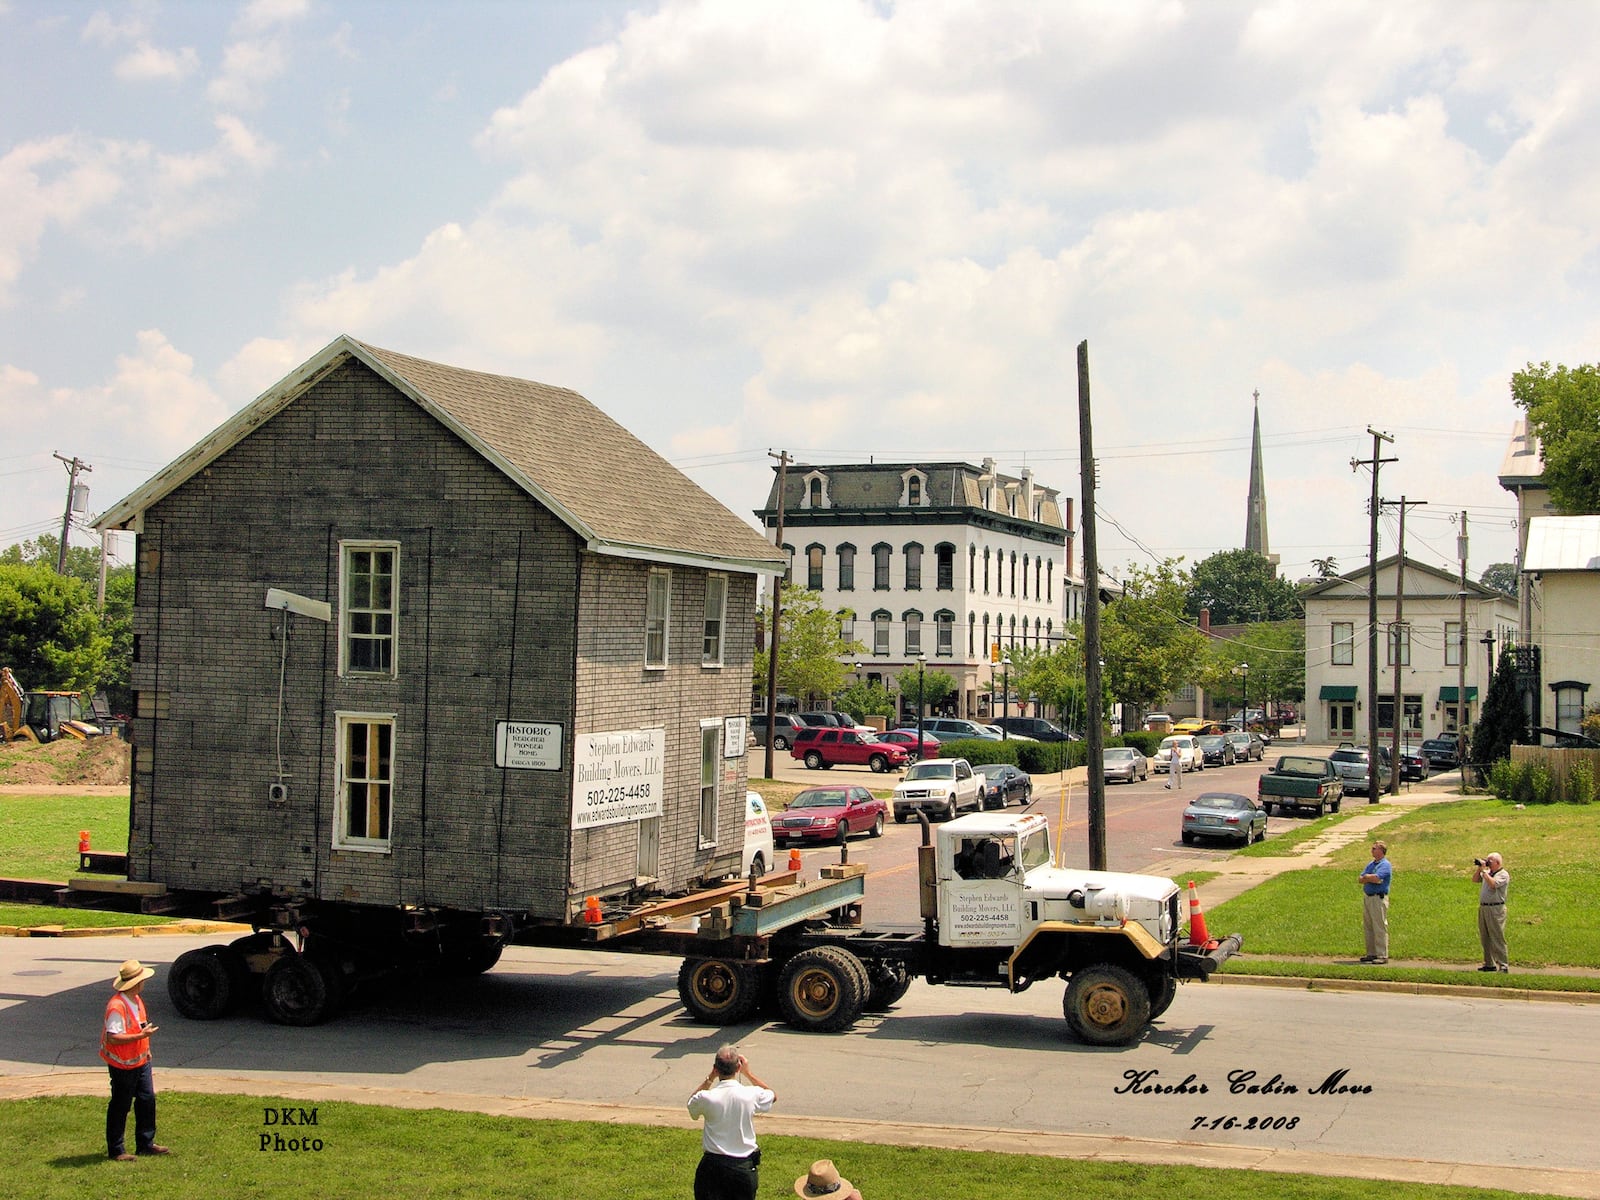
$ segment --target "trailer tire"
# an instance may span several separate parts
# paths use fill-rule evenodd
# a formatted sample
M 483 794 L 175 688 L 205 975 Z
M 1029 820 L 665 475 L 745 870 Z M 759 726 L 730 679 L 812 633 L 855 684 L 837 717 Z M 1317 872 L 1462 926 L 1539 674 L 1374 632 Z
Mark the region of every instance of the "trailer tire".
M 678 979 L 679 996 L 685 1008 L 695 1020 L 712 1025 L 730 1025 L 746 1020 L 756 1011 L 760 1001 L 760 972 L 751 965 L 717 958 L 688 958 L 681 964 Z
M 1151 995 L 1144 982 L 1130 971 L 1120 966 L 1102 963 L 1081 968 L 1073 973 L 1063 999 L 1064 1015 L 1071 1030 L 1080 1040 L 1092 1045 L 1126 1045 L 1136 1040 L 1151 1017 Z
M 904 996 L 913 981 L 904 963 L 896 960 L 876 960 L 866 965 L 869 984 L 869 993 L 863 1007 L 865 1012 L 882 1012 L 888 1010 Z
M 835 947 L 821 946 L 799 952 L 784 966 L 780 981 L 779 1000 L 786 1023 L 809 1032 L 836 1032 L 849 1028 L 862 1013 L 869 985 L 864 967 L 855 956 Z
M 446 947 L 441 954 L 440 963 L 443 973 L 450 977 L 465 978 L 485 973 L 497 965 L 503 953 L 505 942 L 489 938 L 481 938 Z M 336 972 L 337 968 L 330 964 Z
M 208 946 L 187 951 L 179 956 L 168 973 L 167 985 L 169 997 L 175 1007 L 183 1016 L 197 1020 L 215 1020 L 227 1015 L 234 1009 L 242 995 L 237 974 L 227 960 L 228 948 L 223 946 Z
M 280 956 L 268 970 L 263 981 L 262 997 L 267 1013 L 272 1020 L 280 1024 L 303 1027 L 320 1023 L 333 1014 L 333 975 L 329 969 L 306 955 L 290 951 Z

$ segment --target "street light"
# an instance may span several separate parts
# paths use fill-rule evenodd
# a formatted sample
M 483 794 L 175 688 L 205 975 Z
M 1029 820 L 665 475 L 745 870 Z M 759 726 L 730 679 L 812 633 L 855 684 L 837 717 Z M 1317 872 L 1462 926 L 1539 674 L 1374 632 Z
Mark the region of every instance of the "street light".
M 1009 674 L 1010 658 L 1008 652 L 1002 660 L 1002 714 L 1001 718 L 1002 740 L 1008 740 L 1008 730 L 1006 724 L 1006 718 L 1008 714 L 1009 686 Z
M 1492 629 L 1486 631 L 1480 642 L 1486 647 L 1487 666 L 1488 672 L 1487 681 L 1492 683 L 1494 671 L 1494 649 L 1495 637 Z M 1462 698 L 1458 696 L 1458 705 Z M 1487 684 L 1486 682 L 1485 695 L 1487 694 Z M 1458 728 L 1461 723 L 1458 718 Z
M 917 729 L 917 749 L 920 756 L 923 743 L 924 699 L 924 675 L 926 655 L 920 649 L 917 655 L 918 671 L 918 706 Z
M 1241 725 L 1245 731 L 1249 731 L 1248 702 L 1248 682 L 1249 666 L 1248 662 L 1241 662 L 1236 669 L 1242 680 Z

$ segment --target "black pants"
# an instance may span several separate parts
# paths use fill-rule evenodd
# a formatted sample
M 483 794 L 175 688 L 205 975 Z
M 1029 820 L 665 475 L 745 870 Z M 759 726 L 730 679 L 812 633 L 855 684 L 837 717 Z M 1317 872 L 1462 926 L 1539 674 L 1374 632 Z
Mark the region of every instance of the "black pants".
M 126 1120 L 130 1106 L 134 1109 L 137 1152 L 148 1152 L 156 1141 L 156 1101 L 151 1064 L 147 1062 L 141 1067 L 129 1069 L 108 1066 L 111 1093 L 106 1116 L 106 1138 L 108 1155 L 114 1158 L 124 1153 Z
M 746 1158 L 733 1158 L 708 1151 L 704 1152 L 696 1170 L 694 1182 L 694 1200 L 756 1200 L 760 1154 L 758 1150 Z

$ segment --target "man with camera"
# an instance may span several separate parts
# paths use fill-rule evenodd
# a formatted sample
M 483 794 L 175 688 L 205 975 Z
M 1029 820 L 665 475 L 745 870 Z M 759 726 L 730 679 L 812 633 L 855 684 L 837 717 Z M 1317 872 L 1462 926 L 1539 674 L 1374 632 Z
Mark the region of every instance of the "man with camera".
M 1473 880 L 1481 885 L 1478 913 L 1478 930 L 1485 963 L 1477 969 L 1481 972 L 1508 972 L 1509 966 L 1505 933 L 1506 917 L 1506 899 L 1509 883 L 1509 874 L 1503 867 L 1502 855 L 1492 852 L 1482 858 L 1475 858 Z
M 751 1073 L 747 1059 L 732 1045 L 724 1045 L 717 1050 L 711 1070 L 687 1102 L 690 1116 L 704 1121 L 702 1140 L 703 1154 L 696 1170 L 693 1191 L 695 1200 L 754 1200 L 757 1194 L 760 1153 L 755 1138 L 753 1117 L 771 1110 L 776 1093 Z

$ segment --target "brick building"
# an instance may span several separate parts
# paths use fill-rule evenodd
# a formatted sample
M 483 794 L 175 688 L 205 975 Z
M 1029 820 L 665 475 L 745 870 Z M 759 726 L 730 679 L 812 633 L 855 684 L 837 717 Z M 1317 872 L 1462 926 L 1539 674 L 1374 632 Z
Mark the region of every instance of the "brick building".
M 586 896 L 678 889 L 736 864 L 743 840 L 746 721 L 757 575 L 781 571 L 782 557 L 753 530 L 581 396 L 565 389 L 431 363 L 340 337 L 105 514 L 98 526 L 137 532 L 130 877 L 184 888 L 569 919 Z

